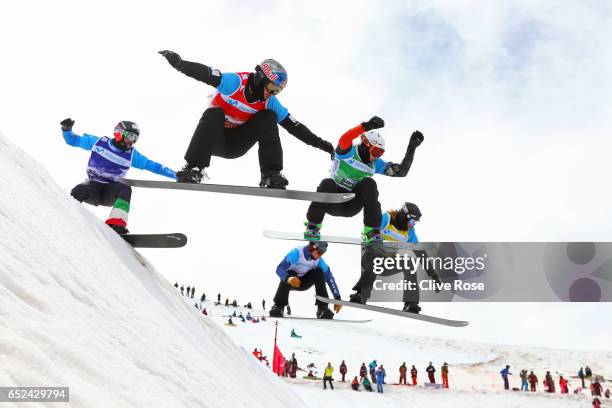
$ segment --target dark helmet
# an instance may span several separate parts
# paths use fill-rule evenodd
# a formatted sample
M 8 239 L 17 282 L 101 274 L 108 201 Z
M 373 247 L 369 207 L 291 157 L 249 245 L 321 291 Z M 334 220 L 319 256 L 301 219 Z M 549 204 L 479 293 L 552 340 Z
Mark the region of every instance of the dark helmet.
M 309 244 L 311 250 L 318 250 L 321 254 L 326 252 L 328 247 L 328 243 L 325 241 L 311 241 Z
M 264 80 L 268 81 L 274 84 L 282 89 L 286 86 L 288 79 L 288 75 L 286 70 L 280 63 L 273 59 L 266 59 L 255 67 L 256 76 L 256 80 L 258 83 Z
M 422 215 L 420 210 L 418 206 L 416 204 L 408 202 L 405 202 L 403 206 L 402 207 L 402 211 L 406 214 L 409 219 L 411 218 L 417 221 L 419 221 Z
M 129 121 L 120 121 L 115 127 L 113 133 L 115 142 L 128 141 L 133 144 L 138 140 L 140 131 L 138 126 L 136 123 Z

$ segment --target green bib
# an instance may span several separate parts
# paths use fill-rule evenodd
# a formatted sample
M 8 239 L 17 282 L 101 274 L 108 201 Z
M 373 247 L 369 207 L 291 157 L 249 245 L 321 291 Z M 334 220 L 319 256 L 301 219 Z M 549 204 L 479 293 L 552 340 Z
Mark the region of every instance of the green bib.
M 331 179 L 332 177 L 337 185 L 346 189 L 351 192 L 357 183 L 367 177 L 372 177 L 375 173 L 375 169 L 374 162 L 367 164 L 362 162 L 357 151 L 353 146 L 353 155 L 349 157 L 339 159 L 335 157 L 330 172 Z

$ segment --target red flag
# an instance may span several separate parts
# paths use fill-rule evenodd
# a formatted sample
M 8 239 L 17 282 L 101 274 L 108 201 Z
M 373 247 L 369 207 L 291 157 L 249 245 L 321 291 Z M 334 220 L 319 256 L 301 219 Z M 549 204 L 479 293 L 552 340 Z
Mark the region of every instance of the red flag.
M 276 344 L 275 343 L 274 350 L 272 368 L 273 372 L 277 374 L 278 376 L 282 376 L 284 371 L 285 359 L 282 353 Z

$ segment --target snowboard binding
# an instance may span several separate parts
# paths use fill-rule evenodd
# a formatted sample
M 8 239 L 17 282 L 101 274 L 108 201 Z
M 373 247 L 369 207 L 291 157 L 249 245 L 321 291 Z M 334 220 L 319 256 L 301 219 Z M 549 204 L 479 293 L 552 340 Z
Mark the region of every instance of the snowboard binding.
M 187 163 L 182 169 L 176 172 L 176 178 L 177 182 L 184 183 L 192 183 L 196 184 L 200 183 L 204 179 L 209 179 L 209 178 L 204 170 L 197 167 L 192 167 Z
M 261 188 L 265 188 L 280 189 L 285 190 L 288 184 L 288 180 L 279 172 L 262 172 L 261 179 L 259 186 Z

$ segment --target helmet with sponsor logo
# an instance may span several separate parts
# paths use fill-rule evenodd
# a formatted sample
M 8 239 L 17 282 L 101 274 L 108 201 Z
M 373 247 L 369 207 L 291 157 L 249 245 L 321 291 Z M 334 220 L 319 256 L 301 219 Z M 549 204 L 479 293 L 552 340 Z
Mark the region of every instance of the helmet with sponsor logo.
M 286 86 L 288 78 L 287 70 L 277 61 L 273 59 L 266 59 L 255 67 L 255 76 L 257 82 L 272 83 L 277 89 L 277 93 L 281 91 Z
M 361 135 L 361 142 L 368 150 L 374 157 L 381 157 L 385 150 L 385 141 L 383 137 L 377 132 L 373 130 L 369 130 Z
M 129 121 L 121 121 L 115 126 L 113 134 L 115 142 L 123 142 L 131 144 L 135 143 L 138 140 L 140 131 L 138 126 L 136 123 Z

